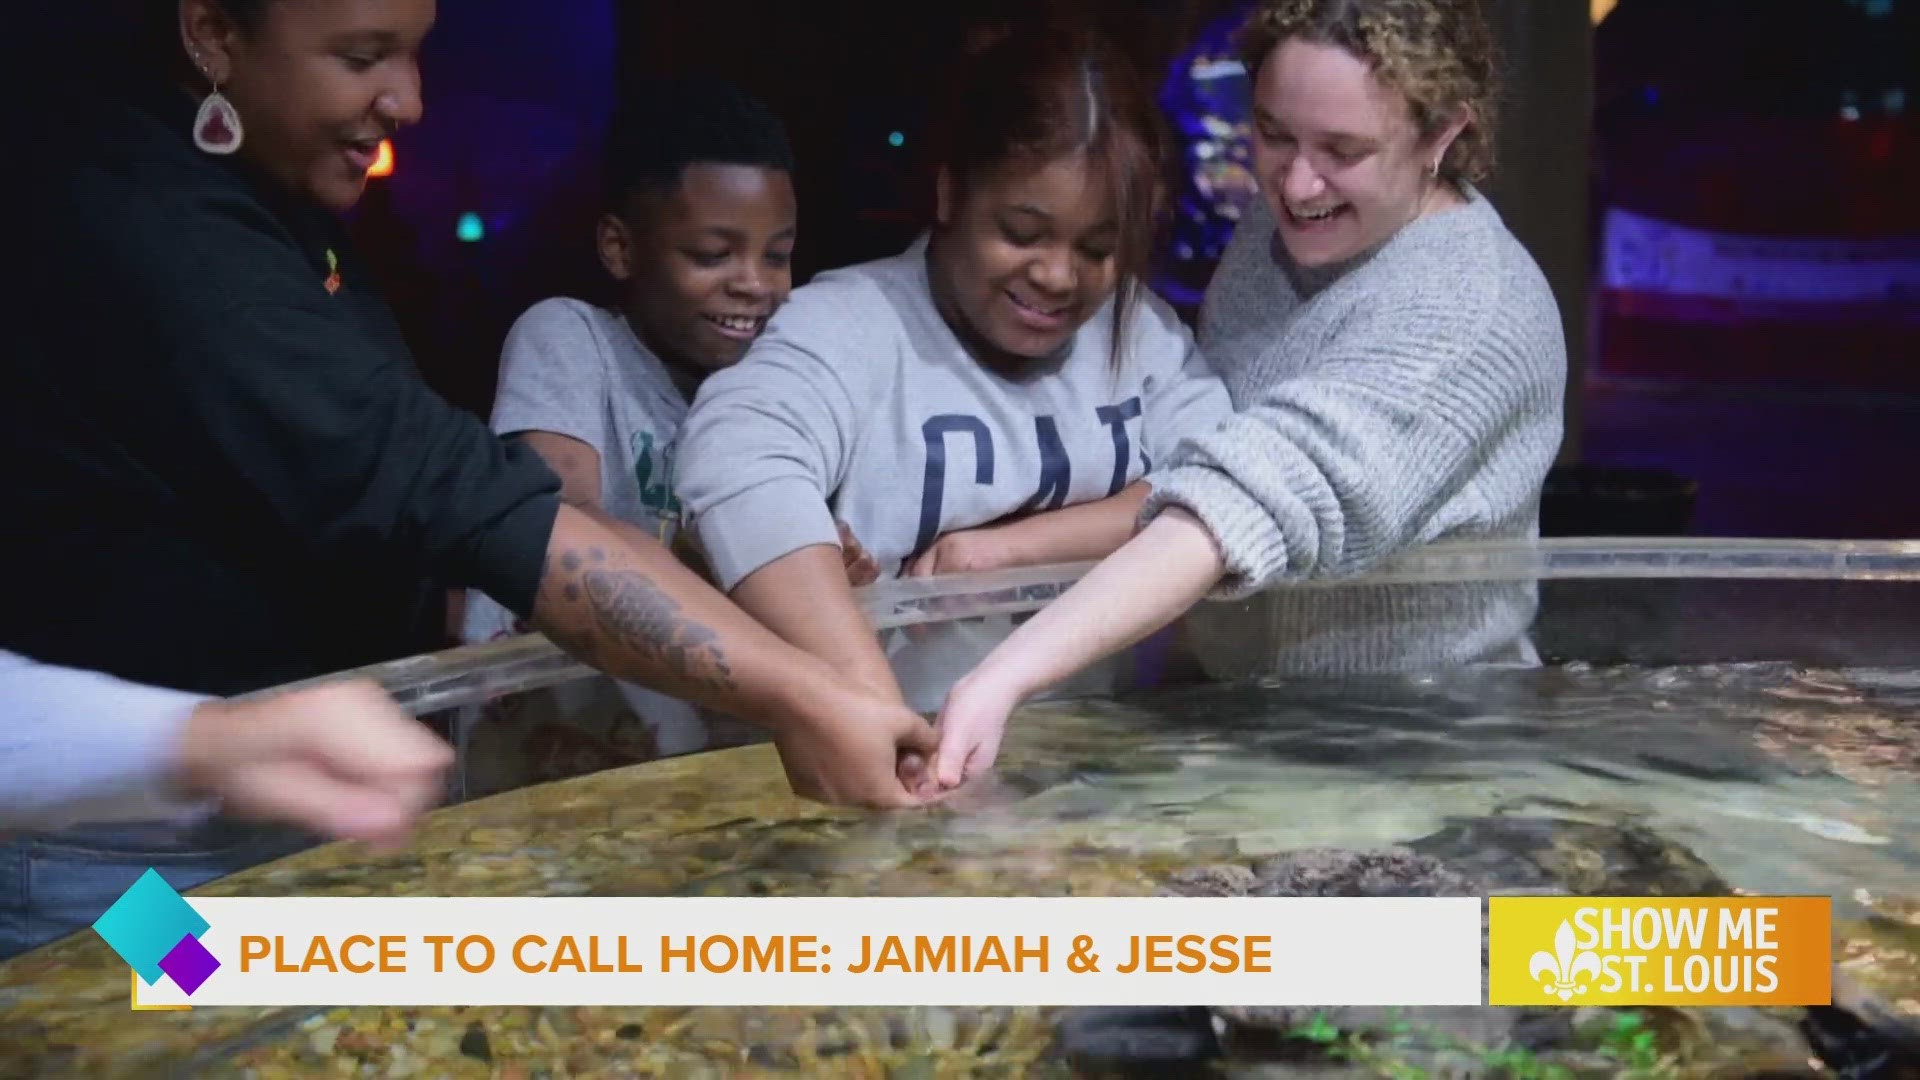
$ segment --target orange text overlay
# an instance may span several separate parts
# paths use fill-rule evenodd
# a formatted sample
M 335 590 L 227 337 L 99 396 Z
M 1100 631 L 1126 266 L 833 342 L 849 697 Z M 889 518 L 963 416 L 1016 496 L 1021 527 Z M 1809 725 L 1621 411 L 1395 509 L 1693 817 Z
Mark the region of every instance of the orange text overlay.
M 707 973 L 832 973 L 832 947 L 815 935 L 750 935 L 722 934 L 669 936 L 570 934 L 524 934 L 499 940 L 487 935 L 424 935 L 411 943 L 404 935 L 240 935 L 240 972 L 270 971 L 281 974 L 403 974 L 413 970 L 482 974 L 504 964 L 520 974 Z M 847 973 L 1047 973 L 1057 969 L 1075 972 L 1269 974 L 1274 970 L 1272 935 L 1200 934 L 1137 934 L 1124 937 L 1118 956 L 1104 962 L 1090 934 L 1059 942 L 1046 935 L 862 935 L 842 962 Z
M 210 927 L 200 940 L 221 966 L 190 994 L 169 979 L 137 987 L 138 1004 L 204 1007 L 282 1005 L 678 1005 L 697 1006 L 1002 1005 L 1123 1006 L 1194 1000 L 1253 1005 L 1472 1005 L 1483 1000 L 1481 901 L 1474 898 L 900 897 L 204 898 L 195 901 Z
M 1831 900 L 1826 897 L 1740 897 L 1720 898 L 1542 897 L 1494 897 L 1489 908 L 1489 1002 L 1494 1005 L 1758 1005 L 1801 1006 L 1831 1003 Z

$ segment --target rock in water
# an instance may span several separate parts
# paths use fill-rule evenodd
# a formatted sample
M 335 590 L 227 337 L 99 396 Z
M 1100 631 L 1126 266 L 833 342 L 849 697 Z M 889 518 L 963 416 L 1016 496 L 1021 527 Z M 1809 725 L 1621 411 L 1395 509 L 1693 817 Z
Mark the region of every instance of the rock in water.
M 1466 1007 L 1410 1009 L 1362 1007 L 1221 1006 L 1216 1010 L 1228 1023 L 1232 1044 L 1254 1050 L 1312 1031 L 1372 1039 L 1395 1038 L 1407 1056 L 1441 1054 L 1457 1043 L 1491 1047 L 1542 1047 L 1571 1030 L 1564 1014 L 1543 1010 Z M 1487 889 L 1437 858 L 1400 847 L 1369 850 L 1305 849 L 1262 860 L 1247 872 L 1232 864 L 1197 868 L 1169 883 L 1184 895 L 1247 895 L 1276 897 L 1407 896 L 1482 896 Z M 1251 878 L 1251 883 L 1236 891 L 1220 891 Z
M 1920 1024 L 1897 1013 L 1836 969 L 1831 1006 L 1808 1008 L 1801 1023 L 1801 1030 L 1834 1072 L 1847 1080 L 1920 1080 Z
M 1247 866 L 1235 863 L 1208 865 L 1175 871 L 1159 891 L 1160 895 L 1172 897 L 1224 897 L 1248 895 L 1256 883 L 1255 873 Z
M 1081 1076 L 1142 1076 L 1165 1077 L 1203 1074 L 1220 1053 L 1210 1012 L 1203 1007 L 1088 1007 L 1069 1010 L 1056 1025 L 1053 1051 Z
M 1540 894 L 1678 896 L 1731 894 L 1731 888 L 1692 852 L 1637 824 L 1610 825 L 1543 817 L 1497 816 L 1449 820 L 1443 829 L 1403 846 L 1368 850 L 1314 849 L 1287 852 L 1246 865 L 1231 863 L 1193 867 L 1170 876 L 1160 891 L 1167 896 L 1474 896 Z M 1588 1034 L 1575 1028 L 1576 1009 L 1478 1008 L 1222 1007 L 1212 1010 L 1226 1023 L 1225 1048 L 1232 1057 L 1297 1056 L 1316 1041 L 1359 1044 L 1392 1069 L 1462 1077 L 1496 1074 L 1488 1054 L 1523 1052 L 1541 1066 L 1562 1065 L 1576 1074 L 1592 1070 L 1605 1057 Z M 1686 1039 L 1716 1075 L 1747 1075 L 1746 1064 L 1775 1076 L 1797 1059 L 1803 1075 L 1813 1050 L 1785 1023 L 1755 1014 L 1751 1023 L 1727 1015 L 1703 1027 L 1699 1017 L 1668 1009 L 1680 1028 L 1711 1027 L 1705 1039 Z
M 1689 850 L 1638 824 L 1606 825 L 1548 817 L 1500 816 L 1449 820 L 1443 829 L 1406 845 L 1414 851 L 1440 859 L 1460 872 L 1487 884 L 1494 894 L 1519 889 L 1548 888 L 1578 895 L 1673 896 L 1726 896 L 1733 891 L 1712 869 Z
M 1397 847 L 1368 851 L 1352 851 L 1337 849 L 1305 849 L 1262 861 L 1251 870 L 1255 883 L 1248 891 L 1250 895 L 1276 897 L 1398 897 L 1421 896 L 1461 897 L 1482 895 L 1481 886 L 1434 857 Z

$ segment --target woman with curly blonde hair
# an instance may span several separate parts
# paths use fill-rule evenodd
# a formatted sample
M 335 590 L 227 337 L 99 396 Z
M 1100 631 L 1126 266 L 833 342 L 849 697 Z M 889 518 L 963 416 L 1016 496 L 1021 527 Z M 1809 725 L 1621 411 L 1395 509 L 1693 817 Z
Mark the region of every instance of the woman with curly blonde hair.
M 1141 530 L 1075 587 L 1010 637 L 949 694 L 933 778 L 948 787 L 991 766 L 1006 716 L 1022 700 L 1091 662 L 1140 640 L 1205 598 L 1237 601 L 1195 609 L 1185 627 L 1212 675 L 1398 673 L 1464 663 L 1537 661 L 1525 635 L 1537 603 L 1530 586 L 1500 584 L 1286 588 L 1289 583 L 1362 573 L 1392 554 L 1439 539 L 1535 537 L 1540 489 L 1560 442 L 1566 347 L 1555 301 L 1539 268 L 1476 186 L 1491 167 L 1496 76 L 1491 34 L 1474 0 L 1265 0 L 1244 30 L 1244 57 L 1253 76 L 1254 157 L 1262 194 L 1239 224 L 1202 306 L 1200 344 L 1229 387 L 1236 415 L 1212 430 L 1191 432 L 1150 482 Z

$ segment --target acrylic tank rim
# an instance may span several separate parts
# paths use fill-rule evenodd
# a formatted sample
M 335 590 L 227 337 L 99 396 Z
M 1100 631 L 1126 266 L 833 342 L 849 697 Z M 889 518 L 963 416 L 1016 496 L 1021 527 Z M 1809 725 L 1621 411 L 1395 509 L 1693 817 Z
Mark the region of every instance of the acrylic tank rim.
M 1743 579 L 1920 582 L 1920 540 L 1880 541 L 1726 538 L 1572 537 L 1514 541 L 1446 541 L 1408 551 L 1363 574 L 1280 584 L 1273 588 L 1337 588 L 1383 584 L 1418 584 L 1451 582 L 1634 579 Z M 407 710 L 417 715 L 488 701 L 512 693 L 589 677 L 596 672 L 561 652 L 541 634 L 528 635 L 408 657 L 259 691 L 250 698 L 347 678 L 368 678 L 380 684 Z M 1037 610 L 1072 586 L 1095 563 L 1083 562 L 982 573 L 883 581 L 856 591 L 856 597 L 878 629 Z
M 1747 578 L 1920 581 L 1920 540 L 1878 541 L 1735 538 L 1651 538 L 1638 536 L 1550 538 L 1510 541 L 1445 541 L 1406 551 L 1366 573 L 1281 583 L 1270 588 L 1331 588 L 1386 584 L 1605 578 Z M 879 582 L 856 594 L 879 628 L 900 624 L 877 620 L 900 617 L 892 608 L 933 599 L 952 600 L 1010 589 L 1070 584 L 1096 563 L 1081 562 L 995 572 Z

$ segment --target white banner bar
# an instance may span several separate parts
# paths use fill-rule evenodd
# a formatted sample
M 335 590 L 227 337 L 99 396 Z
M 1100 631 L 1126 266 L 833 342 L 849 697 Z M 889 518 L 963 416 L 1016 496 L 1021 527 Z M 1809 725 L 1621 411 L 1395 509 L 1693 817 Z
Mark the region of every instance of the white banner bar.
M 823 1005 L 1477 1005 L 1482 1001 L 1481 901 L 1463 898 L 194 898 L 190 902 L 211 926 L 199 940 L 220 965 L 191 995 L 166 976 L 150 987 L 136 978 L 140 1006 Z

